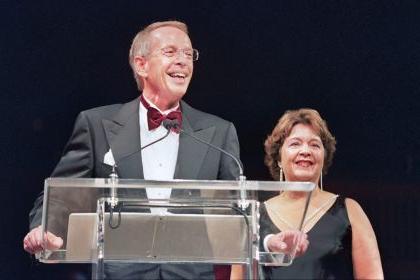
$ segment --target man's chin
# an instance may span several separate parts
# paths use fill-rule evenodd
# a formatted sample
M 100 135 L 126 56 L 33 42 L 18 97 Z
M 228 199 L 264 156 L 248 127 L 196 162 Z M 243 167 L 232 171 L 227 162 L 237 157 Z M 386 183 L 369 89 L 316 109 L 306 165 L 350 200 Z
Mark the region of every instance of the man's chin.
M 178 98 L 176 99 L 181 99 L 185 94 L 187 90 L 187 87 L 175 87 L 171 88 L 170 92 L 171 96 Z

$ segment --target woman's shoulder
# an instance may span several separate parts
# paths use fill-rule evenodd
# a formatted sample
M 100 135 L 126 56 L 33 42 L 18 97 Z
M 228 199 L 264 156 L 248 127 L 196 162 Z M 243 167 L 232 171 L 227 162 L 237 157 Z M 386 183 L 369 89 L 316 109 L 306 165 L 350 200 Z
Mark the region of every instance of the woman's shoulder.
M 359 203 L 354 199 L 352 198 L 346 197 L 345 200 L 346 205 L 349 210 L 349 208 L 353 209 L 357 209 L 360 208 L 361 210 L 361 207 Z
M 323 191 L 324 199 L 332 199 L 335 197 L 337 198 L 337 202 L 340 204 L 341 204 L 345 205 L 348 212 L 353 214 L 357 214 L 361 212 L 363 212 L 363 210 L 359 203 L 354 199 L 349 197 L 342 196 L 342 195 L 326 191 Z
M 367 218 L 367 217 L 363 209 L 359 203 L 354 199 L 350 198 L 345 198 L 345 203 L 350 221 L 352 225 L 356 224 L 360 222 L 365 222 Z

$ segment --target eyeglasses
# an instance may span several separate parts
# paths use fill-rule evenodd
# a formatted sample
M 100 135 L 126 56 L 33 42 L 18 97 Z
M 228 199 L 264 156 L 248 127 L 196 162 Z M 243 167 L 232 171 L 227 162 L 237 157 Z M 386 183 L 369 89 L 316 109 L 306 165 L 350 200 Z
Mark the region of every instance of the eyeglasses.
M 181 53 L 187 60 L 197 61 L 199 57 L 199 53 L 197 49 L 178 49 L 171 47 L 166 47 L 161 49 L 160 50 L 162 55 L 166 56 L 171 58 L 176 56 L 177 58 Z

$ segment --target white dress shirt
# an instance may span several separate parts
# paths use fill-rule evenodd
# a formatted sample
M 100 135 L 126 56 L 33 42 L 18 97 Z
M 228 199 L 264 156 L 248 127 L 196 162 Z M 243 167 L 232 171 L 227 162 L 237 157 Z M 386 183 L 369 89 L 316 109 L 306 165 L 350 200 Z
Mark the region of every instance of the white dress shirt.
M 179 134 L 171 131 L 167 137 L 160 141 L 147 147 L 141 151 L 143 169 L 144 179 L 149 180 L 170 180 L 174 179 L 174 175 L 178 153 L 179 143 Z M 168 132 L 162 125 L 152 130 L 148 130 L 147 114 L 147 110 L 140 101 L 139 112 L 141 147 L 142 147 L 164 136 Z M 171 194 L 171 188 L 146 188 L 147 197 L 150 199 L 169 199 Z M 164 115 L 176 110 L 178 106 L 162 112 L 149 100 L 143 96 L 146 101 Z M 160 208 L 151 208 L 151 213 L 161 214 L 166 213 L 166 209 Z

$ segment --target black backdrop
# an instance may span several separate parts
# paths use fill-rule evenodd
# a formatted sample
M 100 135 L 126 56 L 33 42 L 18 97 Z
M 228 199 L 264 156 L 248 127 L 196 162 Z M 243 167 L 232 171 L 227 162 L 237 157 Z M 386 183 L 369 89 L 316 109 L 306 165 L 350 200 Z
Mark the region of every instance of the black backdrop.
M 27 230 L 27 214 L 35 197 L 43 188 L 43 180 L 53 169 L 70 134 L 75 117 L 79 111 L 92 107 L 130 100 L 138 96 L 127 58 L 132 38 L 140 28 L 155 20 L 178 19 L 187 22 L 194 46 L 200 50 L 200 60 L 196 64 L 194 77 L 185 99 L 197 108 L 216 114 L 235 123 L 240 137 L 242 159 L 248 179 L 270 180 L 263 163 L 262 143 L 280 115 L 287 109 L 310 107 L 317 109 L 327 121 L 338 142 L 338 149 L 331 171 L 324 180 L 326 189 L 353 197 L 360 202 L 370 217 L 378 237 L 385 273 L 390 278 L 415 278 L 420 276 L 420 247 L 416 239 L 419 228 L 418 184 L 420 180 L 419 163 L 419 106 L 416 100 L 420 90 L 420 4 L 415 1 L 190 1 L 15 1 L 1 1 L 0 28 L 2 41 L 0 45 L 1 137 L 1 204 L 0 273 L 6 278 L 27 278 L 41 266 L 34 266 L 22 249 L 22 240 Z

